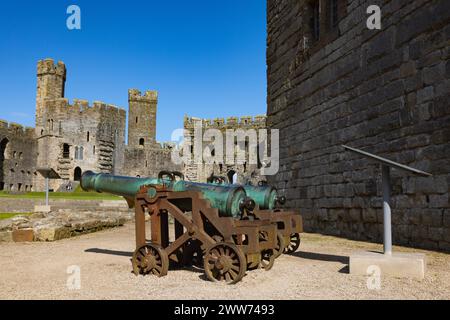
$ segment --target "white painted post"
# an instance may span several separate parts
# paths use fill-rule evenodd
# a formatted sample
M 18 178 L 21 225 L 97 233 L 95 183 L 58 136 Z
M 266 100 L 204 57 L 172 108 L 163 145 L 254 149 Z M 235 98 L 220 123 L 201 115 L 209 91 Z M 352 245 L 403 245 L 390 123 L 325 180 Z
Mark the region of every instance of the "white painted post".
M 388 255 L 392 255 L 392 240 L 391 219 L 390 196 L 390 192 L 391 188 L 390 183 L 390 167 L 386 165 L 382 165 L 382 182 L 383 204 L 383 208 L 384 218 L 383 222 L 384 226 L 384 254 Z

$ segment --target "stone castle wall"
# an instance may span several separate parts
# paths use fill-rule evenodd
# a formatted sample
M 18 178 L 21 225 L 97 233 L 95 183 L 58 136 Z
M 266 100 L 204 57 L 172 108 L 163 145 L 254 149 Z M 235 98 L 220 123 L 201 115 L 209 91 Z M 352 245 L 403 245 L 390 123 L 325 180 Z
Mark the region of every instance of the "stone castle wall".
M 222 162 L 218 162 L 213 164 L 198 164 L 193 162 L 183 165 L 186 178 L 191 181 L 206 182 L 211 175 L 228 177 L 230 181 L 233 173 L 237 173 L 238 177 L 237 183 L 249 183 L 256 184 L 261 180 L 266 180 L 261 176 L 258 164 L 251 164 L 247 163 L 230 165 Z M 266 117 L 262 115 L 253 117 L 249 116 L 224 118 L 206 119 L 185 116 L 184 122 L 185 136 L 190 138 L 194 142 L 194 130 L 196 123 L 201 123 L 203 132 L 208 129 L 216 129 L 222 132 L 224 146 L 223 149 L 225 154 L 226 150 L 226 131 L 239 129 L 246 130 L 253 129 L 257 130 L 266 128 Z M 213 152 L 213 147 L 204 142 L 203 148 L 204 152 Z M 245 146 L 236 145 L 235 148 L 243 148 L 246 152 L 246 159 L 249 159 L 247 150 Z
M 37 146 L 34 128 L 25 128 L 18 124 L 10 123 L 0 120 L 0 190 L 17 191 L 35 191 L 36 165 Z
M 42 135 L 38 136 L 39 153 L 38 162 L 38 167 L 50 167 L 55 169 L 64 180 L 75 180 L 75 169 L 80 168 L 82 172 L 89 170 L 112 173 L 123 166 L 123 146 L 125 142 L 125 124 L 126 114 L 125 110 L 100 102 L 94 102 L 91 107 L 86 100 L 75 100 L 73 104 L 69 104 L 68 100 L 64 98 L 48 100 L 43 101 L 44 114 L 43 119 L 48 124 Z M 51 184 L 55 188 L 62 182 L 55 179 Z
M 23 128 L 19 125 L 9 124 L 0 120 L 0 189 L 19 191 L 42 191 L 45 187 L 45 179 L 35 172 L 37 168 L 53 168 L 62 179 L 50 180 L 50 189 L 57 191 L 64 188 L 69 181 L 79 180 L 81 172 L 89 170 L 120 175 L 143 176 L 155 176 L 162 170 L 182 170 L 179 166 L 173 165 L 171 161 L 170 148 L 156 142 L 156 127 L 157 91 L 146 91 L 143 95 L 139 90 L 130 89 L 128 94 L 129 100 L 129 145 L 125 144 L 126 111 L 113 105 L 95 101 L 91 106 L 87 100 L 75 99 L 71 105 L 65 97 L 66 66 L 60 61 L 56 63 L 52 58 L 38 61 L 37 68 L 36 116 L 36 128 Z
M 346 144 L 434 174 L 429 178 L 414 177 L 393 169 L 393 243 L 435 249 L 450 250 L 450 214 L 449 195 L 450 173 L 450 108 L 449 104 L 450 80 L 450 2 L 434 0 L 338 1 L 340 18 L 337 27 L 327 32 L 324 27 L 317 42 L 312 41 L 309 9 L 311 1 L 268 0 L 268 13 L 267 61 L 268 69 L 268 127 L 280 129 L 280 173 L 268 179 L 287 194 L 288 206 L 300 209 L 304 218 L 305 230 L 366 240 L 382 241 L 382 221 L 380 167 L 375 163 L 344 151 L 341 145 Z M 366 26 L 366 8 L 374 4 L 380 5 L 382 12 L 382 30 L 369 30 Z M 325 11 L 325 1 L 321 1 L 321 12 Z

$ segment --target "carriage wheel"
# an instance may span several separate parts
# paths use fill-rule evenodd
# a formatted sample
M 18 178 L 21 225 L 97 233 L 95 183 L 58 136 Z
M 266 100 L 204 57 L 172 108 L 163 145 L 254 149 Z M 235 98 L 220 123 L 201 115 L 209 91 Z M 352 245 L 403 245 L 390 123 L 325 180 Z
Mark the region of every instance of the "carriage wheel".
M 286 245 L 283 235 L 279 232 L 277 232 L 277 244 L 273 251 L 275 258 L 275 259 L 279 257 L 285 251 Z M 260 241 L 267 241 L 268 236 L 266 232 L 260 232 Z
M 285 251 L 286 245 L 283 235 L 279 232 L 277 232 L 277 246 L 274 251 L 275 251 L 275 258 L 277 258 Z
M 234 284 L 240 281 L 246 273 L 246 258 L 242 251 L 235 245 L 221 242 L 213 245 L 206 252 L 204 258 L 204 265 L 205 273 L 208 279 L 215 282 L 224 281 L 228 284 Z
M 286 247 L 284 251 L 284 252 L 288 254 L 293 253 L 297 250 L 299 246 L 301 241 L 299 233 L 293 233 L 295 234 L 291 234 L 289 243 Z
M 273 267 L 275 259 L 275 250 L 273 249 L 266 249 L 268 250 L 263 250 L 261 253 L 261 259 L 260 266 L 266 271 L 270 270 Z
M 141 274 L 143 275 L 152 274 L 161 277 L 167 275 L 169 266 L 169 260 L 167 254 L 164 249 L 159 246 L 152 244 L 146 244 L 135 251 L 132 258 L 133 272 L 137 275 Z

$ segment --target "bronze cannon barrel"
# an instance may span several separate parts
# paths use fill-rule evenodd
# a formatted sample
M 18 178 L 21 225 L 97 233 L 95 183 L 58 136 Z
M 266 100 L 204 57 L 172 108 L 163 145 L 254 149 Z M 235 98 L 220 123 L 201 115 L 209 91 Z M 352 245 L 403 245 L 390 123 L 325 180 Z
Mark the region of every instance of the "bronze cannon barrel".
M 271 210 L 275 208 L 277 203 L 284 204 L 285 200 L 285 196 L 279 196 L 276 188 L 272 186 L 268 185 L 260 185 L 256 186 L 248 185 L 240 185 L 245 190 L 248 197 L 254 200 L 260 209 L 267 209 Z M 210 180 L 210 184 L 214 185 L 227 186 L 233 186 L 230 184 L 228 184 L 225 177 L 213 176 Z
M 202 183 L 198 183 L 181 180 L 176 181 L 171 179 L 151 178 L 138 178 L 121 176 L 117 176 L 109 174 L 97 174 L 87 170 L 82 176 L 81 181 L 81 188 L 86 191 L 104 192 L 124 197 L 130 206 L 134 206 L 134 198 L 142 186 L 149 185 L 159 185 L 164 183 L 170 190 L 175 192 L 184 191 L 198 191 L 211 203 L 211 207 L 218 209 L 220 216 L 239 218 L 247 199 L 247 195 L 244 188 L 240 186 L 228 185 L 217 185 Z

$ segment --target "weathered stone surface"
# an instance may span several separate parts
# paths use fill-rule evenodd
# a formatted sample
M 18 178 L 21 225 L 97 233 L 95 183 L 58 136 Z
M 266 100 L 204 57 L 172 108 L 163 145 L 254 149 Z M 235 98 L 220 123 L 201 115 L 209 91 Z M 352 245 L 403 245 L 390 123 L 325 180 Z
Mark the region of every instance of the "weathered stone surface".
M 76 99 L 71 104 L 64 96 L 65 90 L 66 68 L 63 62 L 56 63 L 51 59 L 45 59 L 37 63 L 36 128 L 27 128 L 0 120 L 0 190 L 16 191 L 44 191 L 45 179 L 35 171 L 37 167 L 47 167 L 55 169 L 62 179 L 50 180 L 50 189 L 57 191 L 65 191 L 69 185 L 75 188 L 82 172 L 89 170 L 135 176 L 154 176 L 162 169 L 180 171 L 180 167 L 173 164 L 170 160 L 170 145 L 157 143 L 155 137 L 156 125 L 157 91 L 148 91 L 143 94 L 135 89 L 129 90 L 129 124 L 128 128 L 129 146 L 125 146 L 126 112 L 116 106 L 96 101 L 89 105 L 88 101 Z M 15 207 L 13 211 L 22 210 Z
M 66 209 L 55 212 L 35 214 L 29 217 L 21 217 L 2 221 L 0 232 L 0 241 L 54 241 L 72 237 L 77 235 L 95 232 L 103 229 L 121 226 L 126 222 L 133 218 L 133 212 L 126 209 L 115 209 L 113 212 L 106 209 L 94 211 L 77 211 Z
M 322 232 L 358 239 L 379 240 L 382 219 L 380 170 L 377 164 L 346 152 L 339 146 L 347 144 L 432 173 L 433 177 L 425 178 L 413 176 L 393 170 L 392 211 L 394 243 L 436 249 L 448 250 L 446 232 L 449 225 L 450 141 L 449 123 L 450 73 L 448 37 L 450 31 L 448 1 L 400 1 L 391 1 L 383 6 L 383 16 L 390 17 L 383 22 L 383 29 L 375 31 L 364 28 L 367 1 L 355 1 L 342 6 L 338 28 L 341 34 L 331 38 L 326 28 L 320 28 L 320 41 L 313 42 L 310 34 L 308 1 L 279 1 L 269 0 L 267 16 L 268 25 L 267 54 L 268 100 L 267 119 L 268 127 L 280 129 L 280 172 L 268 181 L 285 190 L 289 205 L 308 213 L 305 217 L 305 231 Z M 320 19 L 327 22 L 327 14 L 325 9 Z M 436 14 L 436 18 L 430 19 L 430 14 Z M 304 46 L 305 39 L 310 41 Z
M 12 235 L 12 231 L 0 231 L 0 242 L 9 242 L 13 241 Z

